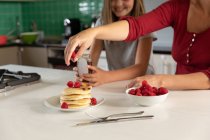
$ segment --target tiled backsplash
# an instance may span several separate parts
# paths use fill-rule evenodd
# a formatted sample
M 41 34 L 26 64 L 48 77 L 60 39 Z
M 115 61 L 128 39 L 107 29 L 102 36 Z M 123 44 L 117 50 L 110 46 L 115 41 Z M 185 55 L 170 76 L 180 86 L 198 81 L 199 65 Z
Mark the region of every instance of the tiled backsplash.
M 93 16 L 98 16 L 100 13 L 103 3 L 102 5 L 102 0 L 45 0 L 47 1 L 37 2 L 25 2 L 21 3 L 13 2 L 0 3 L 0 34 L 4 34 L 11 30 L 13 28 L 15 28 L 16 17 L 19 17 L 21 23 L 22 31 L 30 31 L 32 30 L 31 26 L 33 22 L 35 22 L 37 26 L 38 30 L 43 30 L 45 33 L 45 35 L 55 35 L 60 36 L 64 31 L 63 22 L 64 18 L 79 18 L 84 26 L 84 24 L 86 24 L 90 25 L 92 17 Z
M 22 18 L 21 11 L 21 5 L 20 3 L 12 2 L 0 2 L 0 34 L 6 34 L 13 31 L 15 32 L 16 26 L 16 20 L 19 20 L 21 23 Z M 20 19 L 17 19 L 18 18 Z

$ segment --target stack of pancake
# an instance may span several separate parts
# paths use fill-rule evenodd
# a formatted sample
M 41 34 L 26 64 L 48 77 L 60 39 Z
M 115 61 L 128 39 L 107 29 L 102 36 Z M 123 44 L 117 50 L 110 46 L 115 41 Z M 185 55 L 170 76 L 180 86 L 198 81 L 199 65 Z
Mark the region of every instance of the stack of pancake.
M 77 109 L 85 107 L 90 106 L 91 102 L 91 88 L 93 88 L 86 83 L 82 83 L 80 87 L 77 88 L 73 87 L 68 87 L 64 89 L 65 90 L 61 93 L 60 100 L 60 104 L 62 105 L 64 103 L 68 104 L 68 108 L 71 109 Z

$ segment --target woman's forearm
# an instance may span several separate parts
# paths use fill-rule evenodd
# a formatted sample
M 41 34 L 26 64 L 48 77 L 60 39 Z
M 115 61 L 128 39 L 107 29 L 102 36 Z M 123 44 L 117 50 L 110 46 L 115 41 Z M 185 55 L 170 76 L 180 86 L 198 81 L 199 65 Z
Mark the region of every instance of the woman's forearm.
M 198 72 L 198 73 L 187 74 L 181 75 L 161 75 L 162 79 L 161 86 L 171 89 L 181 90 L 186 89 L 210 89 L 210 81 L 208 77 L 203 73 L 202 72 Z
M 142 68 L 143 66 L 141 64 L 137 64 L 126 68 L 112 71 L 108 71 L 107 74 L 106 83 L 111 82 L 119 81 L 123 80 L 127 80 L 132 79 L 136 77 L 144 75 L 146 73 L 146 69 Z
M 127 38 L 129 31 L 129 23 L 125 20 L 121 20 L 123 21 L 114 22 L 114 23 L 103 26 L 101 26 L 94 28 L 94 29 L 96 33 L 96 34 L 95 38 L 98 39 L 107 40 L 118 41 L 125 40 Z

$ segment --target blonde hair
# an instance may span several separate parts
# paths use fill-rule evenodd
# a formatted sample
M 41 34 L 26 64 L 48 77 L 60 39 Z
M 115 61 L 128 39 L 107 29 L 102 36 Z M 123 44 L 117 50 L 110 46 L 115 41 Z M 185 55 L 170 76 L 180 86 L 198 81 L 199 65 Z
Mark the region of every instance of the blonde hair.
M 104 0 L 104 5 L 102 11 L 102 22 L 103 24 L 107 24 L 117 21 L 118 19 L 114 14 L 112 11 L 111 6 L 111 0 Z M 144 4 L 143 0 L 134 0 L 134 6 L 130 14 L 130 16 L 134 16 L 135 17 L 143 15 L 145 12 Z

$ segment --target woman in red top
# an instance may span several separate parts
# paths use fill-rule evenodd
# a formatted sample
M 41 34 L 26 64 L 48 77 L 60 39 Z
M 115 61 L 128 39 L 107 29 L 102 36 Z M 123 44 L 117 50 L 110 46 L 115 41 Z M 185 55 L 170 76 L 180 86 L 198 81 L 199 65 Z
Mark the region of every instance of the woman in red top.
M 210 89 L 210 20 L 210 0 L 171 0 L 164 3 L 154 10 L 149 13 L 137 18 L 130 17 L 124 18 L 124 20 L 111 24 L 104 26 L 99 27 L 86 30 L 70 38 L 69 42 L 65 50 L 65 61 L 68 66 L 69 64 L 70 56 L 76 47 L 80 45 L 80 49 L 76 57 L 77 59 L 83 52 L 83 51 L 89 47 L 95 39 L 112 40 L 123 40 L 130 41 L 135 39 L 141 36 L 158 30 L 166 27 L 171 26 L 174 30 L 174 39 L 172 49 L 172 55 L 174 59 L 177 63 L 176 75 L 149 75 L 138 77 L 132 81 L 129 85 L 131 87 L 140 84 L 142 80 L 147 80 L 151 85 L 159 87 L 165 87 L 171 89 Z M 93 77 L 89 77 L 89 81 Z

